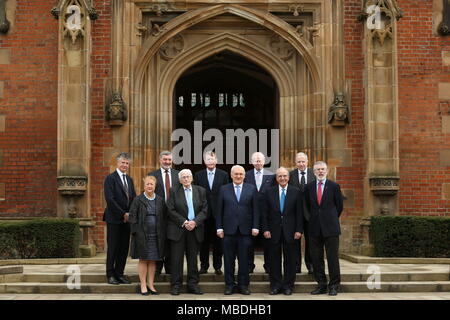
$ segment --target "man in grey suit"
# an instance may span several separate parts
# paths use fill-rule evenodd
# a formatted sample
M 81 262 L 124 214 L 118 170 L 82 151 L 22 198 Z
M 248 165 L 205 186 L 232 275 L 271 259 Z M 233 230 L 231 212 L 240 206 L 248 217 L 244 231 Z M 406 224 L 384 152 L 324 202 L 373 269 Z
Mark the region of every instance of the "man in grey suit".
M 308 270 L 308 274 L 313 274 L 313 268 L 311 255 L 310 250 L 310 245 L 308 227 L 308 222 L 310 218 L 310 214 L 305 204 L 304 193 L 306 184 L 311 182 L 315 180 L 315 176 L 312 169 L 308 167 L 308 157 L 304 152 L 300 152 L 296 154 L 295 162 L 297 168 L 290 172 L 289 184 L 296 187 L 300 189 L 301 193 L 303 210 L 303 217 L 304 219 L 303 224 L 304 228 L 305 254 L 304 261 L 305 259 L 305 264 Z M 296 265 L 296 272 L 301 273 L 302 260 L 301 245 L 301 239 L 297 241 L 298 251 L 298 257 Z
M 186 254 L 188 272 L 187 275 L 187 292 L 195 294 L 203 294 L 199 287 L 199 275 L 197 262 L 200 245 L 204 238 L 204 223 L 206 219 L 208 209 L 205 189 L 203 187 L 192 185 L 193 178 L 192 173 L 189 169 L 180 170 L 179 177 L 182 185 L 171 189 L 169 199 L 167 203 L 168 212 L 167 237 L 170 241 L 171 251 L 171 295 L 179 295 L 183 279 L 183 259 Z
M 179 171 L 172 169 L 172 153 L 169 151 L 162 151 L 159 156 L 160 167 L 161 168 L 147 174 L 156 177 L 157 183 L 155 193 L 161 197 L 167 202 L 170 196 L 170 188 L 177 186 L 180 186 L 178 175 Z M 170 274 L 170 265 L 171 267 L 170 258 L 170 248 L 167 244 L 165 247 L 165 256 L 163 257 L 163 261 L 158 261 L 156 268 L 156 274 L 162 273 L 162 269 L 164 265 L 166 274 Z

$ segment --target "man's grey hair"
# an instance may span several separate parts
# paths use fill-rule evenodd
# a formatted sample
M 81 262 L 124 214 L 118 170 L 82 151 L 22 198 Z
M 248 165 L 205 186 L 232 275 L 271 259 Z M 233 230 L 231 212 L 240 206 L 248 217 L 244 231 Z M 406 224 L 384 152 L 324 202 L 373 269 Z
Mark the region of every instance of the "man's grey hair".
M 117 161 L 121 160 L 119 159 L 124 159 L 130 161 L 131 161 L 131 155 L 129 153 L 123 152 L 121 153 L 119 153 L 116 158 Z
M 252 164 L 253 163 L 255 158 L 257 157 L 255 156 L 259 156 L 262 157 L 264 164 L 265 162 L 265 155 L 263 153 L 259 152 L 254 152 L 251 157 Z
M 315 171 L 317 165 L 318 166 L 324 165 L 327 169 L 327 165 L 326 162 L 322 161 L 317 161 L 313 164 L 315 165 L 313 167 Z
M 178 175 L 178 177 L 181 181 L 181 177 L 185 175 L 190 175 L 188 176 L 193 177 L 192 171 L 189 169 L 184 169 L 180 171 Z
M 297 158 L 301 156 L 301 157 L 305 157 L 307 161 L 308 159 L 308 158 L 307 154 L 303 152 L 298 152 L 300 153 L 297 153 L 295 158 L 297 159 Z
M 165 150 L 161 152 L 159 156 L 159 160 L 160 159 L 164 156 L 168 155 L 172 155 L 172 152 L 167 150 Z
M 244 167 L 243 167 L 239 165 L 234 165 L 231 169 L 231 174 L 233 174 L 233 170 L 234 171 L 238 169 L 242 169 L 240 170 L 244 171 L 244 175 L 245 175 L 245 171 Z

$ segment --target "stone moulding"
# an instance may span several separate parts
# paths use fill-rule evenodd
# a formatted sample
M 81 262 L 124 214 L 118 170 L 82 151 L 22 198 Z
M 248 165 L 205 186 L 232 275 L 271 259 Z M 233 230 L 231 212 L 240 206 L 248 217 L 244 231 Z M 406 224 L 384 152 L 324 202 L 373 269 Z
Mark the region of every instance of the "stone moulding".
M 85 176 L 58 176 L 57 179 L 58 190 L 61 195 L 66 196 L 80 196 L 84 195 L 87 189 L 87 182 L 88 178 Z
M 378 176 L 376 177 L 371 177 L 369 178 L 370 184 L 370 188 L 374 195 L 379 196 L 393 196 L 397 194 L 399 189 L 399 179 L 401 179 L 397 176 Z

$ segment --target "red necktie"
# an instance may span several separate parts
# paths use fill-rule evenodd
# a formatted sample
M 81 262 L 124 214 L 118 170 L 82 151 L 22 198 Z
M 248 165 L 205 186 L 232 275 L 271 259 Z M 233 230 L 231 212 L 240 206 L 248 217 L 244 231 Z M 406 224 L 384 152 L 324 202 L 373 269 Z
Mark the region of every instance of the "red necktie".
M 319 181 L 318 185 L 317 196 L 317 201 L 319 205 L 321 204 L 322 196 L 322 183 L 323 185 L 322 181 Z
M 169 198 L 170 192 L 170 180 L 168 170 L 165 170 L 165 184 L 166 196 L 166 200 L 170 199 Z

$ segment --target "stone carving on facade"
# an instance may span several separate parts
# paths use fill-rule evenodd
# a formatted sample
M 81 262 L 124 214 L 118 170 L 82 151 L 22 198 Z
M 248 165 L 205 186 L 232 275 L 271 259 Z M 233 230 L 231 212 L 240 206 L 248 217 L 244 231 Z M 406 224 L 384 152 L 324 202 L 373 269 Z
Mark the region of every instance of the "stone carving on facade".
M 300 13 L 304 11 L 304 5 L 294 4 L 293 4 L 289 6 L 289 12 L 293 12 L 293 16 L 299 16 Z
M 168 4 L 164 3 L 159 3 L 161 4 L 153 4 L 150 8 L 151 11 L 156 13 L 157 16 L 160 16 L 169 9 Z
M 442 36 L 450 35 L 450 1 L 448 0 L 442 0 L 443 2 L 442 22 L 439 24 L 438 29 L 439 34 L 444 35 Z
M 328 116 L 328 122 L 333 126 L 344 126 L 349 123 L 350 115 L 349 108 L 345 101 L 345 95 L 342 93 L 337 93 L 334 100 L 333 104 L 329 107 Z
M 93 6 L 89 0 L 80 0 L 76 1 L 80 7 L 83 7 L 87 9 L 88 15 L 91 20 L 95 20 L 98 19 L 98 14 Z M 62 9 L 62 7 L 64 7 L 66 2 L 75 2 L 72 0 L 60 0 L 58 4 L 58 5 L 53 8 L 52 7 L 51 14 L 56 18 L 54 19 L 59 19 L 60 14 Z
M 88 180 L 86 176 L 58 176 L 57 179 L 58 192 L 63 196 L 67 198 L 68 205 L 67 206 L 67 213 L 66 211 L 67 216 L 71 218 L 75 218 L 79 216 L 79 211 L 75 204 L 75 198 L 82 196 L 86 193 L 87 187 L 87 180 Z
M 142 23 L 138 23 L 135 28 L 139 31 L 136 35 L 141 37 L 142 36 L 150 35 L 156 37 L 162 34 L 165 30 L 166 29 L 160 25 L 162 24 L 158 24 L 150 21 L 148 25 L 143 25 Z
M 372 37 L 379 40 L 380 44 L 383 45 L 386 38 L 392 38 L 393 27 L 394 19 L 399 20 L 403 15 L 402 9 L 401 11 L 396 0 L 363 0 L 362 12 L 357 19 L 371 25 L 369 29 Z
M 375 196 L 379 197 L 381 204 L 379 213 L 382 215 L 388 215 L 393 213 L 389 207 L 389 198 L 396 195 L 399 189 L 399 176 L 377 176 L 375 177 L 370 177 L 369 180 L 370 184 L 370 188 L 372 192 Z
M 59 4 L 51 10 L 52 15 L 57 19 L 59 19 L 62 10 L 64 10 L 63 14 L 64 18 L 63 27 L 63 32 L 62 30 L 63 37 L 69 36 L 74 44 L 77 38 L 85 36 L 85 28 L 87 16 L 92 20 L 96 20 L 99 16 L 89 0 L 60 0 Z
M 6 13 L 6 0 L 0 0 L 0 33 L 6 34 L 9 30 L 10 26 L 10 22 L 7 20 Z
M 161 46 L 159 51 L 161 56 L 165 59 L 167 60 L 172 59 L 184 50 L 184 38 L 179 34 L 177 35 L 170 39 L 162 45 Z
M 291 44 L 289 43 L 284 39 L 277 35 L 272 35 L 269 39 L 269 47 L 271 51 L 279 57 L 284 60 L 286 60 L 290 59 L 293 55 L 295 51 Z
M 125 122 L 127 119 L 127 109 L 125 103 L 122 98 L 120 93 L 118 92 L 114 92 L 112 96 L 112 101 L 108 106 L 107 104 L 106 117 L 108 122 L 110 126 L 122 126 Z

